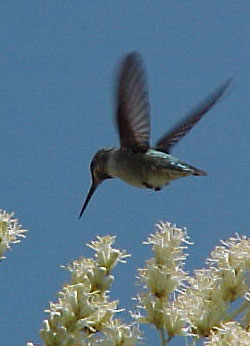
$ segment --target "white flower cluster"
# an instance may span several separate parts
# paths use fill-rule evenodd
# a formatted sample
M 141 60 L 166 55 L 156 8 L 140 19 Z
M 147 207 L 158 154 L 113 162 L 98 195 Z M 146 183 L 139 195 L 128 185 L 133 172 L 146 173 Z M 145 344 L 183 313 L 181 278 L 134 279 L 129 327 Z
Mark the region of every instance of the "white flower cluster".
M 18 220 L 16 219 L 12 219 L 14 213 L 10 213 L 10 214 L 5 211 L 1 209 L 0 210 L 0 260 L 4 259 L 5 257 L 3 256 L 6 250 L 11 248 L 11 244 L 18 243 L 20 242 L 20 238 L 24 238 L 27 236 L 23 233 L 28 232 L 20 227 L 22 226 L 18 224 Z
M 236 238 L 231 238 L 226 242 L 222 242 L 223 246 L 218 246 L 211 254 L 211 258 L 207 260 L 208 268 L 195 271 L 194 276 L 189 279 L 189 286 L 184 293 L 178 296 L 179 307 L 185 310 L 189 323 L 191 333 L 197 337 L 208 337 L 213 329 L 219 327 L 221 323 L 225 323 L 237 317 L 244 312 L 245 328 L 249 325 L 250 320 L 246 321 L 246 316 L 250 317 L 249 312 L 250 305 L 245 296 L 247 292 L 249 283 L 250 261 L 250 239 L 236 235 Z M 245 298 L 241 306 L 233 309 L 232 303 L 238 298 Z
M 114 279 L 111 273 L 115 265 L 119 262 L 125 262 L 126 252 L 113 248 L 114 236 L 99 237 L 88 245 L 96 253 L 94 258 L 81 258 L 71 263 L 67 268 L 71 274 L 71 283 L 64 286 L 56 303 L 50 303 L 49 318 L 44 321 L 44 326 L 41 332 L 41 336 L 46 346 L 134 346 L 142 343 L 142 335 L 139 329 L 139 323 L 149 323 L 155 326 L 159 332 L 161 346 L 166 346 L 175 335 L 193 337 L 193 345 L 198 339 L 205 338 L 205 345 L 209 346 L 238 345 L 249 345 L 250 335 L 250 294 L 249 283 L 250 261 L 250 239 L 236 235 L 215 248 L 212 252 L 205 269 L 195 269 L 193 276 L 188 276 L 184 269 L 187 256 L 184 251 L 190 243 L 186 230 L 167 222 L 158 224 L 155 233 L 150 236 L 145 244 L 152 246 L 154 256 L 147 261 L 144 268 L 138 270 L 138 278 L 143 291 L 136 296 L 137 311 L 131 314 L 135 322 L 130 324 L 125 324 L 114 316 L 119 312 L 118 301 L 110 301 L 108 294 Z M 30 342 L 26 346 L 35 346 Z
M 157 227 L 156 233 L 150 236 L 145 244 L 152 245 L 154 257 L 146 262 L 145 269 L 138 269 L 138 277 L 146 292 L 137 295 L 137 303 L 138 311 L 143 309 L 146 314 L 142 315 L 139 313 L 132 314 L 136 321 L 144 323 L 151 323 L 160 331 L 162 344 L 166 342 L 164 333 L 167 332 L 169 341 L 174 335 L 185 335 L 185 315 L 182 310 L 178 309 L 175 305 L 172 298 L 175 291 L 183 289 L 188 278 L 183 268 L 187 255 L 183 252 L 190 243 L 185 229 L 178 228 L 170 223 L 159 223 Z
M 161 336 L 161 345 L 165 345 L 176 335 L 192 336 L 194 340 L 204 337 L 211 339 L 207 345 L 242 345 L 239 341 L 241 337 L 250 344 L 250 298 L 249 283 L 250 261 L 250 239 L 237 235 L 216 248 L 211 254 L 211 258 L 207 262 L 209 267 L 205 269 L 196 270 L 191 278 L 183 270 L 186 258 L 184 251 L 189 242 L 185 229 L 181 229 L 169 223 L 162 223 L 157 226 L 157 232 L 149 238 L 147 244 L 152 245 L 154 257 L 146 262 L 145 268 L 138 270 L 139 281 L 144 288 L 144 292 L 137 295 L 137 303 L 138 313 L 131 314 L 137 322 L 153 324 L 159 331 Z M 226 343 L 230 338 L 230 325 L 235 331 L 235 337 L 236 343 Z M 239 298 L 244 301 L 239 305 L 232 305 Z M 240 318 L 241 323 L 231 322 L 235 317 Z M 224 340 L 220 344 L 212 340 Z
M 231 321 L 233 322 L 228 322 L 224 323 L 219 327 L 211 331 L 211 334 L 208 339 L 204 344 L 206 346 L 249 346 L 250 342 L 250 332 L 248 331 L 240 325 L 241 324 L 235 321 Z
M 118 301 L 109 301 L 108 296 L 108 291 L 113 281 L 113 276 L 110 274 L 117 262 L 124 262 L 124 258 L 129 256 L 123 251 L 111 248 L 116 238 L 109 236 L 104 237 L 97 237 L 97 241 L 94 241 L 87 245 L 95 251 L 95 259 L 91 259 L 81 258 L 80 260 L 72 262 L 67 268 L 71 273 L 71 283 L 64 286 L 61 292 L 59 292 L 59 298 L 57 303 L 50 303 L 50 308 L 48 311 L 50 318 L 44 321 L 44 326 L 40 333 L 45 345 L 62 346 L 73 346 L 80 345 L 92 346 L 96 345 L 111 346 L 117 346 L 121 345 L 126 346 L 137 344 L 141 339 L 139 331 L 135 324 L 129 325 L 122 324 L 120 320 L 114 318 L 114 314 L 122 310 L 117 310 Z

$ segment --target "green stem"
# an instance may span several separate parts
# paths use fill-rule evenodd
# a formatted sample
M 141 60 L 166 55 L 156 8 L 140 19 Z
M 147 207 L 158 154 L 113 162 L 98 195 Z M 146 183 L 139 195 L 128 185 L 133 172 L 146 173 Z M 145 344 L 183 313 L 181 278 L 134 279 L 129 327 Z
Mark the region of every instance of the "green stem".
M 244 301 L 240 307 L 236 309 L 229 315 L 227 319 L 230 320 L 232 320 L 241 313 L 247 308 L 249 307 L 249 303 L 248 301 Z
M 160 333 L 160 337 L 161 341 L 160 345 L 163 346 L 167 346 L 167 339 L 165 337 L 164 328 L 161 328 L 159 329 Z

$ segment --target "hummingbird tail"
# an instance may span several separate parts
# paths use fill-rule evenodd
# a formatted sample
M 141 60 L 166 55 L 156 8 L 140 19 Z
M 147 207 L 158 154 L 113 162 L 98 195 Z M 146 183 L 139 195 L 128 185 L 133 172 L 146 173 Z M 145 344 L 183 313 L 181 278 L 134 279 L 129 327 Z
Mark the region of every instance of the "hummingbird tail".
M 193 175 L 198 176 L 205 176 L 208 174 L 206 172 L 199 169 L 195 168 L 195 170 L 193 174 Z

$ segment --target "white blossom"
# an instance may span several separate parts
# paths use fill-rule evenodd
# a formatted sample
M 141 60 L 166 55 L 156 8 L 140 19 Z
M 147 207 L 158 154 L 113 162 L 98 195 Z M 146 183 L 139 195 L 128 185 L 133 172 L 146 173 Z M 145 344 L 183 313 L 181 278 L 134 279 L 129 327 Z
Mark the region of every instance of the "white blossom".
M 113 279 L 111 272 L 117 262 L 124 262 L 124 258 L 128 256 L 125 251 L 121 251 L 112 247 L 115 237 L 105 236 L 107 237 L 97 237 L 97 241 L 91 242 L 88 246 L 96 251 L 95 259 L 83 258 L 72 262 L 67 268 L 71 273 L 71 280 L 70 284 L 66 284 L 58 294 L 59 297 L 56 303 L 51 302 L 48 310 L 49 318 L 44 323 L 40 333 L 42 338 L 47 346 L 67 346 L 84 345 L 89 346 L 100 345 L 129 346 L 139 344 L 141 339 L 139 328 L 134 324 L 123 324 L 120 320 L 115 318 L 115 314 L 123 310 L 118 309 L 118 301 L 109 301 L 108 290 L 110 289 Z
M 23 229 L 22 229 L 20 224 L 19 224 L 17 219 L 13 219 L 12 216 L 13 218 L 14 213 L 8 213 L 0 208 L 0 260 L 6 258 L 2 255 L 4 254 L 6 250 L 11 248 L 11 244 L 19 243 L 21 238 L 25 238 L 26 237 L 24 233 L 28 231 Z

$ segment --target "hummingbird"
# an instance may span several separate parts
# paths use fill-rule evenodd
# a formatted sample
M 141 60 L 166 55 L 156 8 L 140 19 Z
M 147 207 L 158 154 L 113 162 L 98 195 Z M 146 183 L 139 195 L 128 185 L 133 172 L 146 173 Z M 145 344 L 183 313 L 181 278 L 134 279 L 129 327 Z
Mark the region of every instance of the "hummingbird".
M 146 77 L 140 53 L 133 52 L 125 56 L 120 66 L 117 80 L 116 93 L 116 108 L 115 121 L 119 135 L 120 143 L 120 148 L 110 147 L 101 149 L 95 154 L 90 165 L 92 179 L 92 183 L 80 213 L 79 217 L 80 219 L 97 187 L 106 179 L 118 178 L 133 186 L 143 188 L 151 189 L 155 191 L 159 191 L 173 180 L 191 175 L 198 176 L 206 176 L 206 172 L 189 164 L 182 161 L 171 155 L 172 149 L 215 104 L 229 86 L 231 79 L 229 79 L 222 84 L 208 97 L 189 113 L 178 123 L 158 140 L 154 146 L 150 147 L 150 111 Z

